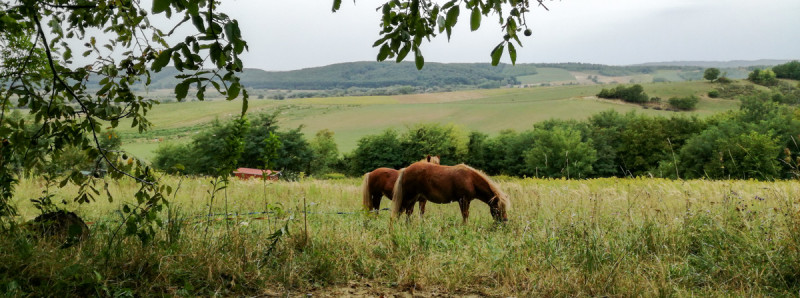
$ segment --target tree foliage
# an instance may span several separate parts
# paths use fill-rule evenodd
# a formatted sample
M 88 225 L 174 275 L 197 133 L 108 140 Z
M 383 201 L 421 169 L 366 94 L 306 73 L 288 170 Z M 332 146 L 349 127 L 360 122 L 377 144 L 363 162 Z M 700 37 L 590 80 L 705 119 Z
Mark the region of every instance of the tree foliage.
M 777 78 L 791 79 L 796 80 L 800 80 L 800 61 L 794 60 L 793 61 L 783 64 L 772 67 L 772 71 L 773 70 Z
M 417 69 L 422 69 L 425 63 L 420 46 L 424 40 L 430 40 L 443 32 L 450 39 L 454 27 L 459 20 L 463 7 L 465 14 L 469 14 L 471 31 L 475 31 L 479 28 L 484 17 L 495 13 L 502 28 L 503 39 L 492 50 L 490 54 L 492 65 L 497 65 L 502 55 L 507 52 L 512 64 L 516 61 L 517 54 L 514 42 L 521 47 L 519 32 L 530 37 L 532 30 L 527 26 L 526 17 L 531 11 L 531 4 L 540 6 L 547 9 L 542 0 L 531 1 L 527 0 L 496 0 L 460 1 L 452 0 L 442 4 L 431 0 L 401 0 L 387 2 L 378 7 L 382 13 L 380 37 L 372 46 L 379 47 L 377 61 L 382 61 L 392 58 L 398 62 L 403 61 L 410 53 L 414 54 L 414 61 Z M 332 10 L 336 12 L 340 8 L 341 0 L 334 0 Z
M 313 153 L 313 158 L 310 166 L 312 172 L 318 175 L 329 173 L 339 157 L 339 152 L 334 137 L 334 132 L 328 129 L 324 129 L 317 132 L 315 136 L 310 143 L 310 147 Z
M 30 1 L 0 2 L 0 42 L 3 46 L 2 71 L 5 79 L 0 86 L 0 137 L 2 144 L 0 162 L 0 214 L 7 215 L 16 213 L 8 204 L 19 173 L 9 164 L 19 164 L 25 169 L 45 169 L 53 157 L 62 155 L 71 148 L 81 148 L 90 160 L 101 159 L 109 168 L 112 179 L 127 176 L 139 181 L 143 186 L 135 196 L 137 200 L 135 208 L 125 208 L 127 223 L 148 223 L 138 228 L 126 229 L 127 234 L 136 234 L 145 242 L 152 233 L 152 212 L 157 212 L 171 188 L 158 183 L 149 167 L 139 161 L 129 162 L 118 159 L 118 153 L 101 143 L 103 126 L 115 128 L 123 119 L 130 119 L 133 126 L 144 132 L 151 125 L 145 115 L 157 102 L 135 93 L 131 86 L 139 82 L 149 86 L 152 76 L 170 63 L 185 73 L 176 76 L 180 81 L 174 88 L 179 100 L 185 98 L 191 86 L 200 100 L 209 86 L 231 99 L 243 98 L 242 114 L 247 110 L 247 95 L 235 74 L 243 68 L 239 55 L 248 47 L 241 37 L 237 22 L 217 10 L 218 3 L 214 1 L 154 0 L 150 9 L 137 0 L 119 1 Z M 95 187 L 96 179 L 88 179 L 75 170 L 60 183 L 80 185 L 75 202 L 90 202 L 103 193 Z M 27 108 L 37 132 L 28 134 L 22 121 L 12 123 L 5 113 L 14 107 Z M 172 20 L 176 28 L 170 31 L 155 26 L 149 19 L 153 16 Z M 182 26 L 195 28 L 195 33 L 173 43 L 175 29 Z M 96 88 L 89 88 L 89 77 L 99 77 Z M 75 58 L 78 54 L 91 61 L 83 65 Z M 214 69 L 205 69 L 204 65 L 213 65 Z M 40 143 L 47 145 L 32 151 Z
M 535 176 L 539 177 L 568 178 L 585 178 L 590 176 L 593 172 L 593 163 L 597 161 L 596 151 L 593 147 L 591 142 L 582 140 L 581 132 L 573 127 L 562 127 L 554 127 L 549 130 L 541 129 L 533 131 L 533 136 L 536 141 L 531 148 L 526 151 L 524 156 L 527 167 L 535 170 Z
M 635 84 L 627 88 L 625 85 L 620 85 L 614 88 L 608 89 L 604 88 L 596 95 L 601 98 L 614 99 L 621 99 L 624 101 L 634 103 L 645 103 L 649 101 L 649 97 L 644 91 L 643 87 L 639 84 Z
M 692 96 L 680 97 L 673 97 L 668 100 L 669 105 L 679 110 L 689 111 L 690 110 L 694 110 L 699 100 L 698 96 L 690 95 Z
M 775 86 L 778 82 L 775 72 L 770 69 L 763 70 L 756 68 L 748 75 L 748 80 L 756 84 L 767 86 Z
M 721 71 L 717 68 L 708 68 L 704 71 L 703 78 L 710 81 L 715 81 L 719 78 Z

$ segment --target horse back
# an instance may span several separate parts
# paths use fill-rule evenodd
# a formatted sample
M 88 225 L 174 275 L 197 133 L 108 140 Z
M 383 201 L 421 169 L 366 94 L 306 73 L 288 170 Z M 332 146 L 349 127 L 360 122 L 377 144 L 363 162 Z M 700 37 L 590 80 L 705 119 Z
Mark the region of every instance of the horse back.
M 459 200 L 463 198 L 467 199 L 478 198 L 490 198 L 494 195 L 490 185 L 477 171 L 465 165 L 448 166 L 444 166 L 425 163 L 416 163 L 406 168 L 403 180 L 404 191 L 425 196 L 428 200 L 438 203 L 447 203 Z
M 399 171 L 389 168 L 379 168 L 369 173 L 369 186 L 370 192 L 375 194 L 382 193 L 386 195 L 391 198 L 395 182 L 398 176 Z

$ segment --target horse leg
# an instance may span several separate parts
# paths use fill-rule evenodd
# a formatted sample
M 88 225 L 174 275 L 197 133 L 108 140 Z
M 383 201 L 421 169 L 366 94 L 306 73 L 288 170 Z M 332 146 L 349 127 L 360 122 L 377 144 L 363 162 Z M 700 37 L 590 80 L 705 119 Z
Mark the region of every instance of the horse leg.
M 379 212 L 380 208 L 380 204 L 383 194 L 381 193 L 376 194 L 372 194 L 372 208 L 375 212 L 376 216 Z
M 428 200 L 424 199 L 424 198 L 419 201 L 420 217 L 421 219 L 425 218 L 423 216 L 425 212 L 426 201 Z
M 466 224 L 469 216 L 469 208 L 470 202 L 471 200 L 463 198 L 459 200 L 459 206 L 461 210 L 463 222 L 461 223 Z
M 419 195 L 418 195 L 413 198 L 413 199 L 406 202 L 402 202 L 404 203 L 401 209 L 401 213 L 404 209 L 407 215 L 407 221 L 410 221 L 411 216 L 413 213 L 414 206 L 418 199 L 419 199 Z

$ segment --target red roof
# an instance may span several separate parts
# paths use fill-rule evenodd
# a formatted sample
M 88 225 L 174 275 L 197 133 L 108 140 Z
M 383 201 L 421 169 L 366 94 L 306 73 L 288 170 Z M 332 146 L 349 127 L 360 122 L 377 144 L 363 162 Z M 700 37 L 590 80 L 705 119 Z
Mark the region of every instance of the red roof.
M 233 173 L 238 173 L 254 175 L 260 175 L 267 174 L 265 175 L 270 175 L 274 172 L 271 170 L 267 170 L 248 168 L 239 168 Z

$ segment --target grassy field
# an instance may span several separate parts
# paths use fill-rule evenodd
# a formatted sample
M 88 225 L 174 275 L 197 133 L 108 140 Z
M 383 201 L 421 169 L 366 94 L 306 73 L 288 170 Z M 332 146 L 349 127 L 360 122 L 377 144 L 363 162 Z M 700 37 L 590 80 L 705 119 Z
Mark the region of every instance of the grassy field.
M 564 84 L 572 82 L 577 82 L 576 78 L 566 70 L 558 68 L 537 68 L 537 74 L 533 75 L 521 76 L 517 78 L 521 84 L 536 84 L 547 83 Z
M 171 202 L 171 222 L 163 212 L 165 223 L 154 243 L 143 246 L 134 238 L 127 238 L 115 245 L 107 241 L 121 222 L 116 212 L 122 203 L 131 203 L 136 185 L 128 180 L 110 184 L 115 203 L 101 199 L 91 205 L 69 206 L 91 223 L 92 239 L 77 248 L 59 250 L 30 238 L 0 238 L 0 287 L 10 296 L 196 296 L 311 295 L 322 296 L 363 295 L 434 296 L 438 295 L 537 296 L 793 296 L 800 290 L 800 185 L 795 181 L 771 182 L 739 181 L 677 181 L 654 179 L 555 180 L 496 178 L 513 203 L 506 226 L 493 225 L 486 204 L 473 201 L 469 223 L 462 226 L 457 204 L 429 204 L 424 221 L 416 217 L 389 224 L 389 212 L 382 211 L 375 219 L 360 212 L 359 179 L 288 182 L 235 181 L 211 203 L 209 179 L 165 177 L 165 182 L 180 187 Z M 38 214 L 27 200 L 41 195 L 41 180 L 22 180 L 14 198 L 25 220 Z M 76 195 L 73 188 L 55 189 L 55 202 Z M 269 236 L 285 224 L 289 231 L 273 246 Z
M 281 100 L 250 100 L 250 113 L 281 111 L 279 126 L 287 129 L 304 125 L 304 131 L 309 137 L 321 129 L 329 129 L 335 132 L 335 137 L 340 152 L 351 152 L 359 138 L 391 128 L 402 131 L 406 126 L 422 122 L 452 123 L 467 129 L 493 134 L 505 129 L 525 130 L 537 122 L 554 118 L 583 120 L 598 112 L 613 109 L 621 112 L 636 111 L 646 114 L 669 116 L 678 113 L 644 109 L 640 106 L 609 100 L 601 100 L 594 97 L 604 85 L 578 85 L 545 87 L 462 91 L 457 92 L 392 96 L 318 98 Z M 161 140 L 185 142 L 195 133 L 215 119 L 227 119 L 239 114 L 242 102 L 234 101 L 213 100 L 204 102 L 166 103 L 156 106 L 149 115 L 154 125 L 153 130 L 141 136 L 126 123 L 121 123 L 119 130 L 125 141 L 124 148 L 141 158 L 149 159 Z M 643 85 L 648 94 L 665 100 L 671 97 L 694 95 L 702 96 L 715 86 L 706 82 L 682 82 L 678 83 L 649 83 Z M 706 116 L 738 107 L 738 101 L 726 99 L 714 99 L 702 98 L 696 111 L 679 113 Z

